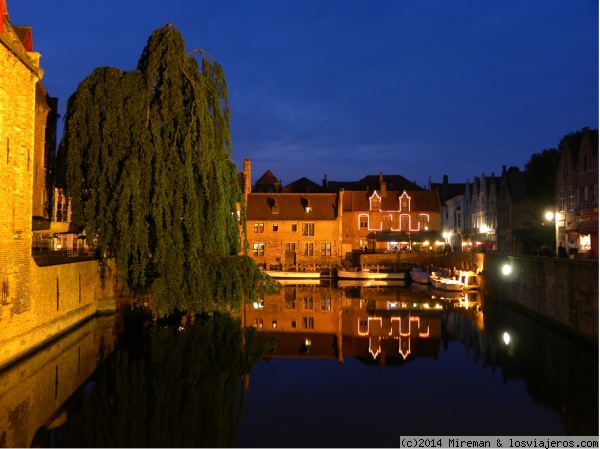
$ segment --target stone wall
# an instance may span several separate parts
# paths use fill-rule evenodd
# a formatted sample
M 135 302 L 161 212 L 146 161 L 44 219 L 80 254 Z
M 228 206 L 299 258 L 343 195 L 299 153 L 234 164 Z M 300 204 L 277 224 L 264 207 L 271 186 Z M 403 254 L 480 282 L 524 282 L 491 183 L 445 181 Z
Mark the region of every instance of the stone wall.
M 38 267 L 31 259 L 31 304 L 29 310 L 13 314 L 8 306 L 0 307 L 0 369 L 29 353 L 76 326 L 83 321 L 101 312 L 114 312 L 116 303 L 113 282 L 114 264 L 105 267 L 105 273 L 103 278 L 99 261 L 91 261 L 43 267 Z
M 514 256 L 495 254 L 486 254 L 483 281 L 483 288 L 485 293 L 498 299 L 505 301 L 592 342 L 598 343 L 598 260 L 563 259 L 532 256 Z M 506 264 L 512 271 L 507 275 L 503 274 L 502 269 Z

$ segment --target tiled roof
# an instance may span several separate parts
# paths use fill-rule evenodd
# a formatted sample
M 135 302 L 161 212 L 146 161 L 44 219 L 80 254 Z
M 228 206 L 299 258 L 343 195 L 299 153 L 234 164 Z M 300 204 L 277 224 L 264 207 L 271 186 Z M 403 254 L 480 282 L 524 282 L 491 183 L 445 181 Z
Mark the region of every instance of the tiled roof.
M 440 205 L 437 192 L 423 190 L 406 192 L 411 199 L 411 211 L 440 211 Z M 366 211 L 370 210 L 370 204 L 369 199 L 372 194 L 365 191 L 344 191 L 343 198 L 343 211 Z M 385 210 L 398 211 L 400 208 L 399 199 L 403 192 L 397 191 L 387 191 L 386 196 L 381 199 L 381 205 L 380 210 Z
M 338 191 L 342 188 L 349 190 L 357 191 L 362 190 L 366 191 L 380 188 L 380 175 L 368 175 L 358 181 L 347 182 L 333 181 L 328 181 L 327 190 L 331 192 Z M 388 190 L 392 190 L 403 191 L 403 190 L 412 191 L 424 190 L 423 188 L 400 175 L 383 175 L 383 179 L 386 184 Z
M 274 174 L 269 170 L 267 170 L 256 182 L 256 184 L 262 184 L 273 183 L 278 182 L 278 181 Z
M 323 191 L 323 187 L 319 184 L 316 183 L 305 177 L 303 177 L 287 185 L 283 189 L 285 193 L 307 193 L 311 192 L 316 193 Z
M 333 194 L 317 193 L 313 194 L 303 193 L 299 194 L 293 193 L 253 193 L 248 195 L 247 202 L 247 220 L 333 220 L 337 218 L 337 194 Z M 306 205 L 311 205 L 312 212 L 306 213 Z M 273 206 L 278 206 L 278 213 L 274 213 L 275 207 Z

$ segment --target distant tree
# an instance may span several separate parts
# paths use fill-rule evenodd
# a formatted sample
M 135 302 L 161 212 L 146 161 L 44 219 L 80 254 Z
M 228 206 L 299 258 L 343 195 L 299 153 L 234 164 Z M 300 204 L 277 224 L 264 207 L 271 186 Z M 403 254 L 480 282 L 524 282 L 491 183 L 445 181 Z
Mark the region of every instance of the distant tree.
M 559 151 L 553 148 L 544 150 L 540 153 L 534 153 L 526 164 L 524 175 L 526 194 L 528 198 L 542 204 L 546 207 L 553 206 L 555 199 L 555 193 L 556 175 L 560 157 Z
M 554 223 L 546 220 L 545 215 L 546 211 L 554 211 L 555 205 L 555 195 L 556 175 L 560 158 L 559 150 L 553 149 L 546 149 L 540 153 L 534 153 L 526 164 L 524 173 L 525 193 L 527 199 L 531 201 L 534 206 L 533 212 L 536 231 L 535 239 L 549 246 L 554 246 L 555 242 L 555 234 Z
M 239 300 L 243 291 L 252 296 L 262 278 L 250 257 L 237 257 L 240 247 L 236 202 L 243 200 L 238 184 L 236 168 L 231 159 L 230 116 L 225 78 L 222 68 L 208 53 L 196 49 L 187 56 L 183 38 L 173 25 L 168 24 L 152 33 L 135 70 L 127 72 L 111 67 L 96 68 L 78 87 L 68 101 L 64 130 L 58 153 L 58 184 L 72 201 L 73 222 L 86 227 L 87 240 L 116 257 L 120 277 L 128 290 L 152 292 L 154 312 L 161 317 L 176 310 L 197 311 L 230 308 L 218 295 L 226 295 L 226 302 Z

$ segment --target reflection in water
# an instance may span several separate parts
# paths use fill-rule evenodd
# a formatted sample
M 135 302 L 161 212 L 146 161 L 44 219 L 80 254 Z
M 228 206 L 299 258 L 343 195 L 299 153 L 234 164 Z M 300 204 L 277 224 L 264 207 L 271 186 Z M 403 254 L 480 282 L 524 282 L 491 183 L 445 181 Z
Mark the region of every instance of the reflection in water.
M 243 407 L 243 391 L 240 395 L 241 382 L 265 351 L 272 348 L 273 342 L 249 328 L 243 333 L 240 321 L 225 314 L 199 318 L 183 330 L 179 330 L 179 322 L 152 325 L 144 311 L 137 309 L 123 316 L 124 338 L 120 339 L 116 349 L 99 368 L 88 385 L 76 393 L 65 407 L 69 419 L 40 441 L 45 445 L 51 441 L 53 446 L 76 447 L 211 447 L 232 446 Z
M 548 425 L 568 435 L 598 435 L 598 354 L 585 345 L 476 291 L 461 295 L 382 283 L 347 285 L 322 282 L 317 285 L 288 284 L 277 294 L 245 307 L 244 321 L 248 327 L 242 332 L 242 322 L 229 316 L 199 317 L 179 332 L 180 319 L 149 327 L 148 317 L 139 311 L 124 314 L 115 336 L 115 316 L 95 319 L 35 355 L 0 373 L 0 446 L 101 446 L 105 447 L 274 445 L 327 445 L 325 439 L 302 440 L 288 430 L 287 423 L 302 422 L 331 405 L 335 411 L 321 420 L 330 430 L 340 426 L 348 437 L 342 445 L 377 445 L 373 434 L 360 427 L 369 424 L 366 414 L 356 414 L 355 404 L 371 403 L 368 418 L 380 411 L 395 424 L 377 433 L 385 445 L 395 444 L 399 432 L 459 431 L 465 404 L 477 404 L 466 414 L 472 419 L 490 411 L 486 394 L 462 385 L 492 385 L 489 373 L 501 373 L 500 396 L 515 395 L 504 402 L 496 400 L 497 413 L 482 426 L 468 430 L 471 435 L 501 431 L 494 417 L 517 414 L 519 406 L 529 411 L 531 403 L 544 405 L 554 421 Z M 466 351 L 468 365 L 480 364 L 484 370 L 463 369 Z M 515 384 L 525 384 L 525 398 L 515 391 Z M 331 432 L 333 444 L 339 444 L 339 433 Z M 312 421 L 304 430 L 306 436 L 317 424 Z M 255 366 L 260 358 L 273 363 Z M 468 371 L 468 380 L 456 375 Z M 359 437 L 366 434 L 372 439 L 365 442 Z M 272 440 L 279 431 L 283 440 Z M 353 418 L 361 422 L 348 425 Z
M 248 312 L 248 323 L 279 337 L 280 342 L 266 358 L 331 358 L 343 363 L 345 357 L 352 357 L 366 364 L 379 366 L 400 365 L 419 359 L 439 359 L 441 346 L 446 352 L 452 340 L 463 345 L 469 358 L 493 372 L 500 371 L 505 384 L 508 379 L 523 379 L 531 400 L 559 413 L 563 426 L 563 432 L 568 435 L 598 435 L 598 355 L 585 344 L 555 330 L 529 316 L 520 313 L 476 291 L 461 293 L 437 291 L 420 286 L 400 287 L 383 283 L 327 284 L 323 282 L 319 285 L 285 285 L 279 294 L 266 297 L 264 303 Z M 509 344 L 504 341 L 504 334 L 511 336 Z
M 94 372 L 98 365 L 112 349 L 113 343 L 114 316 L 108 316 L 88 321 L 66 335 L 41 349 L 31 356 L 0 372 L 0 447 L 26 447 L 37 444 L 35 436 L 38 429 L 52 429 L 64 422 L 65 416 L 59 409 L 62 405 L 86 380 Z

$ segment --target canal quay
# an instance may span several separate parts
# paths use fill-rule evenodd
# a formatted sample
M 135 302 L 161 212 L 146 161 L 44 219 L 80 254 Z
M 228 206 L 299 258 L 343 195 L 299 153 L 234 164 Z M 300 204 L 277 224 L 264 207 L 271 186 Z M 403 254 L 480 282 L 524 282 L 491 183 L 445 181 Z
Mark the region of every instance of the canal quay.
M 524 306 L 517 306 L 479 290 L 454 294 L 408 283 L 348 282 L 329 280 L 286 281 L 279 293 L 244 307 L 243 320 L 216 316 L 183 328 L 165 323 L 151 335 L 143 332 L 143 318 L 122 317 L 120 313 L 93 318 L 35 353 L 0 372 L 0 441 L 3 447 L 119 446 L 352 447 L 397 447 L 399 435 L 585 435 L 598 435 L 598 344 L 559 325 L 556 320 L 541 319 Z M 255 330 L 245 336 L 245 347 L 235 332 L 242 324 Z M 483 272 L 483 283 L 492 274 Z

